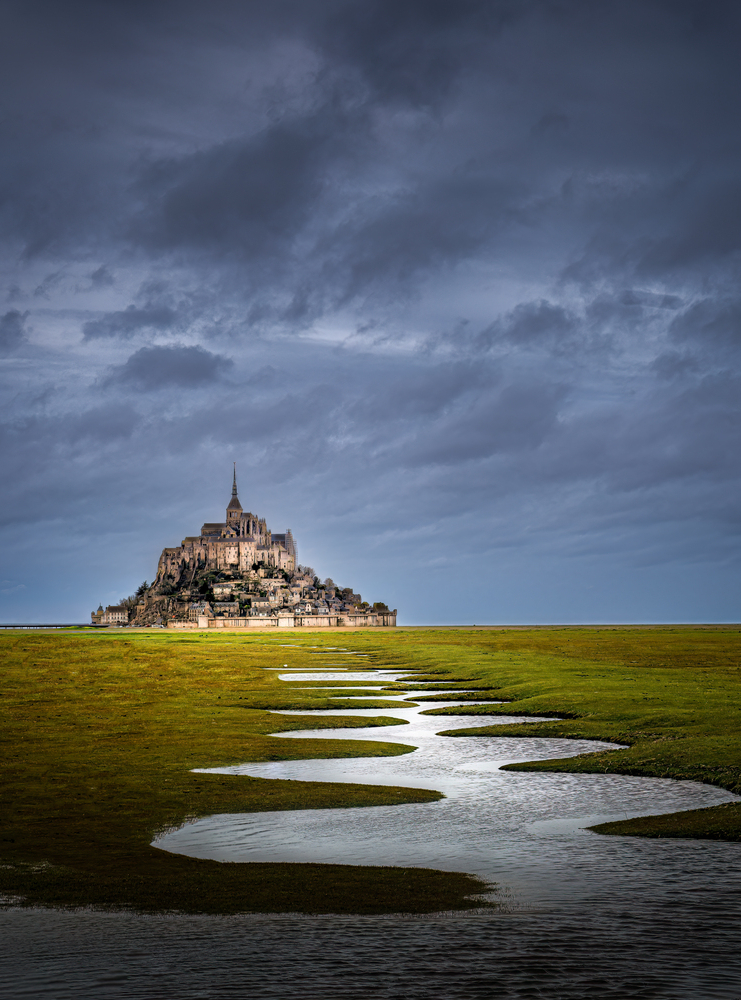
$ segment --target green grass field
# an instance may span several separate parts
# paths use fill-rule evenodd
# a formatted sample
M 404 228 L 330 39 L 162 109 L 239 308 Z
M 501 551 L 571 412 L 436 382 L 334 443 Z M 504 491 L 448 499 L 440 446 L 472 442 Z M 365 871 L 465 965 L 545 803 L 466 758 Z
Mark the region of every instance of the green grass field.
M 440 653 L 428 676 L 448 686 L 449 679 L 483 689 L 507 704 L 431 710 L 435 714 L 495 715 L 562 716 L 557 722 L 489 726 L 441 733 L 456 737 L 523 735 L 605 740 L 628 745 L 627 749 L 563 759 L 507 765 L 507 770 L 585 773 L 614 773 L 692 780 L 717 785 L 741 796 L 741 630 L 737 627 L 709 629 L 664 628 L 560 629 L 459 633 L 449 638 L 442 630 L 436 634 Z M 741 802 L 707 809 L 600 825 L 594 829 L 609 834 L 741 840 Z M 424 652 L 409 654 L 423 670 Z M 464 664 L 459 643 L 467 648 L 468 664 Z
M 145 911 L 370 913 L 435 911 L 480 906 L 481 883 L 469 875 L 426 870 L 332 865 L 224 864 L 169 854 L 148 846 L 156 833 L 192 818 L 223 812 L 399 804 L 439 799 L 434 790 L 283 781 L 191 773 L 190 769 L 248 761 L 400 754 L 410 749 L 399 744 L 352 740 L 276 739 L 268 733 L 298 729 L 372 726 L 397 721 L 383 717 L 384 700 L 371 691 L 366 702 L 327 701 L 322 691 L 289 690 L 268 667 L 317 665 L 316 649 L 340 646 L 368 654 L 373 665 L 406 668 L 448 687 L 476 687 L 512 704 L 469 708 L 472 714 L 559 714 L 563 721 L 517 726 L 518 733 L 607 739 L 629 744 L 629 750 L 516 766 L 520 769 L 618 772 L 700 780 L 741 792 L 738 690 L 741 632 L 732 630 L 655 629 L 407 630 L 310 633 L 289 636 L 159 632 L 1 633 L 4 761 L 0 821 L 0 893 L 31 905 L 127 907 Z M 734 805 L 612 825 L 603 832 L 740 839 L 741 809 Z M 378 707 L 378 719 L 269 715 L 267 708 L 341 708 Z M 450 735 L 507 735 L 511 726 L 486 727 Z

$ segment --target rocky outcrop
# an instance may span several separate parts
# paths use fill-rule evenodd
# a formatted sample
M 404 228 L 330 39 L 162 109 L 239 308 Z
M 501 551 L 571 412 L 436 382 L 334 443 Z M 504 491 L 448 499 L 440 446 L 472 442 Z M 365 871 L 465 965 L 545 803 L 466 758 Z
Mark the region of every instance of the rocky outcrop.
M 125 615 L 128 611 L 128 625 L 137 627 L 170 626 L 189 623 L 196 627 L 229 627 L 228 622 L 244 627 L 268 623 L 281 627 L 298 627 L 309 624 L 332 626 L 347 624 L 373 626 L 394 626 L 397 614 L 379 602 L 372 607 L 350 588 L 338 588 L 330 578 L 321 582 L 310 567 L 298 566 L 296 544 L 290 531 L 276 535 L 267 528 L 265 520 L 243 510 L 237 497 L 236 473 L 224 522 L 203 524 L 200 535 L 186 537 L 179 547 L 163 549 L 154 583 L 144 583 L 133 596 L 121 602 L 120 619 L 115 624 L 126 624 Z M 102 623 L 102 608 L 92 614 Z
M 153 595 L 137 606 L 129 619 L 129 625 L 141 627 L 160 625 L 167 626 L 170 621 L 189 621 L 190 602 L 182 600 L 178 597 L 161 596 Z

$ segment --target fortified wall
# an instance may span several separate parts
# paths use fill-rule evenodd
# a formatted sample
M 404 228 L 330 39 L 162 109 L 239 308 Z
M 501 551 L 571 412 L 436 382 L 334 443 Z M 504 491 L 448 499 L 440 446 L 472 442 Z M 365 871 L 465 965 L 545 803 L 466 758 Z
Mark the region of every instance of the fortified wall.
M 160 557 L 155 579 L 151 586 L 143 585 L 133 598 L 92 614 L 93 623 L 192 629 L 308 628 L 348 626 L 361 627 L 395 627 L 397 614 L 380 601 L 371 605 L 351 588 L 339 588 L 329 578 L 322 583 L 310 568 L 299 566 L 296 545 L 290 529 L 282 534 L 269 531 L 265 519 L 243 510 L 238 495 L 235 469 L 231 496 L 223 522 L 206 522 L 199 535 L 186 537 L 178 547 L 165 548 Z

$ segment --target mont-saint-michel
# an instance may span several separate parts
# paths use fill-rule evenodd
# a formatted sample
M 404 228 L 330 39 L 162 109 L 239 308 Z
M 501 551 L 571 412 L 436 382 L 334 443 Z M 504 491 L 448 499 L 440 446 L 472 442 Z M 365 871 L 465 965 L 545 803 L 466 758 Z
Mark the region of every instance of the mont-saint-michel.
M 311 567 L 299 565 L 296 543 L 290 530 L 282 534 L 270 532 L 265 519 L 243 509 L 238 496 L 235 467 L 231 494 L 223 522 L 204 522 L 199 535 L 185 537 L 180 546 L 163 549 L 153 584 L 143 584 L 134 595 L 115 606 L 101 607 L 91 615 L 94 625 L 164 626 L 175 629 L 232 628 L 359 627 L 395 627 L 397 613 L 381 601 L 371 605 L 351 588 L 339 588 L 330 577 L 321 582 Z

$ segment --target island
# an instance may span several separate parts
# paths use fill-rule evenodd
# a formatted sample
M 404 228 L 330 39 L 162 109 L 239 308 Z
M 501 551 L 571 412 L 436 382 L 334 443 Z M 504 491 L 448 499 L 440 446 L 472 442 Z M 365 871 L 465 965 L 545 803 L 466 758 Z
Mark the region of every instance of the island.
M 290 530 L 282 534 L 270 532 L 265 519 L 243 509 L 238 496 L 235 465 L 231 496 L 223 522 L 204 522 L 199 535 L 185 537 L 180 546 L 163 549 L 153 584 L 142 583 L 135 594 L 117 604 L 92 612 L 92 624 L 105 626 L 166 627 L 170 629 L 384 627 L 395 627 L 397 612 L 380 601 L 371 605 L 351 588 L 339 588 L 330 577 L 321 581 L 312 568 L 298 563 L 296 543 Z

